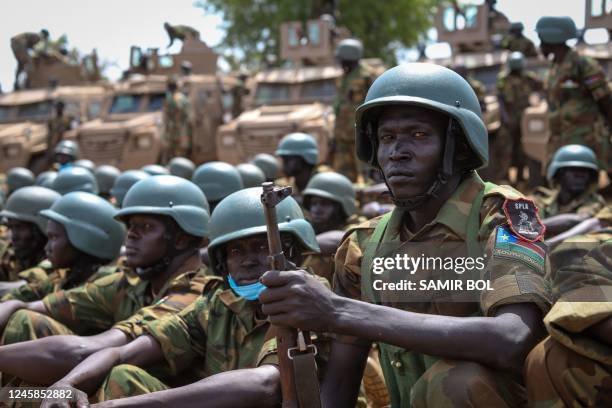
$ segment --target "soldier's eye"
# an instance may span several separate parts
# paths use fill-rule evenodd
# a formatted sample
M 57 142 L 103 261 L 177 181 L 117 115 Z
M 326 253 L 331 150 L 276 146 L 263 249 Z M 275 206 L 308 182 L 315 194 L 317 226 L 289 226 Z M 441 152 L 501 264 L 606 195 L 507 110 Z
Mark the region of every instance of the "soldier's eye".
M 235 256 L 240 255 L 241 253 L 240 249 L 236 248 L 230 248 L 229 251 L 230 255 Z
M 380 135 L 379 138 L 380 141 L 388 141 L 392 140 L 393 136 L 392 135 L 387 133 L 384 133 Z
M 423 138 L 427 136 L 427 134 L 425 132 L 421 131 L 417 131 L 413 133 L 413 136 L 416 138 Z

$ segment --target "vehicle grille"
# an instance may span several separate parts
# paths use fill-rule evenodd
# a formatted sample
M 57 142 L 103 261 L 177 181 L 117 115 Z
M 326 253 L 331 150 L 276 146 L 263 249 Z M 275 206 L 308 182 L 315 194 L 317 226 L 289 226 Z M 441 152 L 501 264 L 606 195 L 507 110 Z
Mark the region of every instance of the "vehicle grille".
M 82 135 L 79 142 L 83 157 L 87 158 L 96 162 L 116 162 L 120 160 L 122 154 L 125 141 L 125 136 L 121 134 L 112 135 L 111 133 L 106 135 Z
M 243 151 L 248 158 L 260 153 L 268 153 L 272 154 L 276 149 L 281 138 L 288 133 L 287 130 L 274 129 L 273 131 L 258 133 L 241 134 L 239 137 L 239 142 Z

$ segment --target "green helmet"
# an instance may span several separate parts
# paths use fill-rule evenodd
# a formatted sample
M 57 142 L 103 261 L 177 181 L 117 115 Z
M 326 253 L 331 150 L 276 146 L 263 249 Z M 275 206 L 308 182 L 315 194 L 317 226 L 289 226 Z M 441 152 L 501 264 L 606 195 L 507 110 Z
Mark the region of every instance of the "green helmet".
M 304 207 L 309 210 L 310 206 L 310 197 L 315 196 L 326 198 L 340 204 L 346 216 L 349 217 L 356 213 L 356 206 L 355 202 L 356 196 L 356 192 L 352 183 L 349 179 L 340 173 L 332 172 L 323 172 L 315 175 L 311 178 L 302 194 Z
M 515 70 L 522 70 L 525 68 L 526 62 L 523 53 L 522 53 L 518 51 L 514 51 L 516 52 L 512 52 L 508 58 L 507 63 L 508 69 L 512 71 Z
M 61 140 L 56 146 L 54 150 L 54 154 L 63 154 L 72 157 L 73 160 L 76 160 L 80 154 L 78 145 L 75 141 L 71 140 Z
M 20 189 L 9 197 L 4 208 L 0 213 L 0 217 L 33 223 L 39 228 L 42 233 L 46 235 L 46 228 L 47 220 L 39 215 L 40 211 L 50 208 L 61 196 L 56 192 L 48 188 L 36 186 L 28 186 Z
M 125 235 L 125 227 L 114 219 L 117 211 L 110 203 L 98 196 L 84 192 L 72 192 L 61 197 L 48 209 L 41 211 L 41 215 L 62 225 L 66 230 L 70 243 L 79 250 L 90 255 L 107 260 L 112 260 L 118 257 Z
M 141 170 L 129 170 L 122 173 L 118 176 L 113 185 L 110 191 L 111 196 L 117 200 L 117 204 L 121 206 L 124 198 L 129 189 L 136 183 L 141 180 L 147 179 L 151 175 Z
M 116 218 L 121 219 L 134 214 L 162 215 L 172 218 L 182 230 L 194 236 L 201 237 L 207 236 L 208 231 L 209 209 L 206 197 L 198 187 L 191 182 L 179 177 L 167 175 L 163 176 L 149 177 L 136 183 L 125 196 L 121 210 L 117 213 Z
M 362 58 L 363 54 L 363 46 L 362 42 L 356 39 L 350 38 L 341 41 L 337 46 L 335 51 L 335 55 L 337 59 L 349 61 L 358 61 Z
M 147 165 L 142 167 L 141 170 L 147 173 L 152 176 L 165 175 L 169 175 L 170 173 L 168 169 L 160 165 L 154 164 L 150 164 L 152 165 Z
M 210 202 L 218 202 L 232 193 L 242 189 L 243 185 L 242 180 L 238 171 L 235 167 L 227 163 L 218 161 L 213 161 L 199 166 L 195 171 L 192 180 L 204 193 Z
M 210 231 L 209 236 L 211 241 L 208 247 L 208 252 L 213 270 L 219 270 L 219 263 L 215 249 L 230 241 L 247 237 L 258 234 L 264 234 L 267 230 L 263 206 L 261 202 L 261 195 L 263 191 L 261 187 L 253 187 L 233 193 L 220 202 L 211 216 L 209 227 Z M 313 228 L 309 222 L 304 219 L 303 213 L 298 203 L 291 197 L 287 197 L 275 208 L 280 232 L 286 232 L 291 234 L 302 244 L 305 249 L 317 252 L 320 251 Z
M 110 194 L 112 188 L 116 180 L 122 172 L 119 169 L 113 166 L 109 165 L 101 165 L 94 170 L 94 174 L 97 181 L 100 193 L 105 194 Z
M 544 16 L 538 20 L 535 29 L 539 36 L 541 41 L 550 44 L 563 44 L 570 39 L 576 38 L 578 34 L 575 23 L 571 17 L 562 17 Z
M 598 173 L 599 167 L 595 153 L 587 146 L 575 144 L 563 146 L 556 151 L 547 170 L 547 179 L 552 182 L 558 170 L 562 168 L 571 167 L 577 167 L 590 169 Z
M 524 29 L 524 24 L 521 22 L 512 22 L 510 26 L 510 31 L 521 31 L 521 33 Z
M 56 171 L 51 170 L 40 173 L 36 178 L 35 185 L 44 187 L 48 188 L 52 188 L 53 183 L 55 179 L 56 179 L 58 174 Z
M 445 114 L 456 120 L 462 129 L 470 147 L 477 157 L 477 161 L 473 164 L 475 169 L 486 167 L 488 160 L 488 135 L 486 127 L 481 117 L 481 109 L 477 96 L 468 82 L 455 72 L 442 66 L 428 63 L 407 63 L 395 67 L 386 71 L 374 81 L 367 94 L 364 103 L 357 108 L 356 115 L 356 151 L 359 159 L 375 167 L 379 167 L 376 157 L 376 147 L 373 142 L 373 135 L 375 131 L 372 112 L 376 112 L 376 107 L 392 105 L 411 105 L 431 109 Z
M 76 191 L 81 191 L 96 194 L 99 192 L 97 182 L 94 176 L 90 171 L 80 167 L 71 167 L 61 170 L 53 183 L 53 189 L 63 195 Z
M 266 177 L 264 173 L 260 168 L 253 164 L 249 163 L 243 163 L 236 166 L 236 170 L 237 169 L 241 177 L 243 184 L 244 188 L 255 187 L 260 187 L 262 183 L 266 182 Z
M 277 159 L 272 155 L 265 153 L 260 153 L 255 156 L 250 162 L 258 167 L 264 172 L 266 179 L 270 181 L 274 180 L 278 177 L 279 169 L 279 165 Z
M 94 173 L 96 167 L 94 162 L 88 159 L 79 159 L 72 164 L 77 167 L 81 167 L 86 169 L 93 173 Z
M 179 177 L 190 180 L 192 176 L 195 169 L 195 164 L 190 160 L 186 158 L 182 157 L 176 157 L 171 159 L 167 166 L 170 174 Z
M 27 186 L 31 186 L 35 184 L 35 177 L 33 173 L 29 169 L 22 167 L 16 167 L 9 170 L 6 180 L 9 192 L 13 192 L 19 189 Z
M 308 164 L 315 165 L 318 163 L 319 153 L 318 145 L 316 139 L 311 135 L 304 133 L 290 133 L 282 138 L 275 153 L 278 156 L 283 156 L 292 155 L 301 156 Z

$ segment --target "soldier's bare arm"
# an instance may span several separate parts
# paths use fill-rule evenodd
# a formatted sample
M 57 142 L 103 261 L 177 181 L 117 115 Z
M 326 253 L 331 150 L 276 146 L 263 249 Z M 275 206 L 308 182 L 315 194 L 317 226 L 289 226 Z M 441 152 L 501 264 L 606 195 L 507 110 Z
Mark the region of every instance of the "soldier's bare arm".
M 569 229 L 545 241 L 549 248 L 553 248 L 561 243 L 567 239 L 571 237 L 588 233 L 600 229 L 602 226 L 600 220 L 596 218 L 590 218 L 583 221 Z
M 131 407 L 156 407 L 179 406 L 184 408 L 201 407 L 204 400 L 206 406 L 221 408 L 226 407 L 230 408 L 237 407 L 252 408 L 278 407 L 280 402 L 280 375 L 278 369 L 272 365 L 264 365 L 254 369 L 246 369 L 229 371 L 212 376 L 192 384 L 185 386 L 138 396 L 103 402 L 92 406 L 97 408 L 120 407 L 124 408 Z
M 66 335 L 52 336 L 26 342 L 7 345 L 0 347 L 0 372 L 12 375 L 32 384 L 49 385 L 63 377 L 73 368 L 83 361 L 88 356 L 102 349 L 119 346 L 128 343 L 128 337 L 120 330 L 112 329 L 103 333 L 93 336 L 82 336 Z
M 520 373 L 527 353 L 544 337 L 545 331 L 542 322 L 542 312 L 537 306 L 530 304 L 514 304 L 499 307 L 493 317 L 456 317 L 415 313 L 355 300 L 336 295 L 324 286 L 309 277 L 302 271 L 268 271 L 261 280 L 269 289 L 260 295 L 263 312 L 268 315 L 271 323 L 320 332 L 331 332 L 389 344 L 431 355 L 450 359 L 472 361 L 497 369 Z
M 321 397 L 324 407 L 355 406 L 357 399 L 360 385 L 370 348 L 369 346 L 342 343 L 335 341 L 332 345 L 329 361 L 326 370 L 326 374 L 321 386 Z
M 545 219 L 541 222 L 546 226 L 546 236 L 554 236 L 571 228 L 575 226 L 588 218 L 588 215 L 579 214 L 571 213 L 566 213 L 562 214 L 559 214 Z
M 17 312 L 18 310 L 25 309 L 37 312 L 43 314 L 48 314 L 46 309 L 42 301 L 31 302 L 27 303 L 22 301 L 16 300 L 10 300 L 0 304 L 0 332 L 4 331 L 5 327 L 13 313 Z

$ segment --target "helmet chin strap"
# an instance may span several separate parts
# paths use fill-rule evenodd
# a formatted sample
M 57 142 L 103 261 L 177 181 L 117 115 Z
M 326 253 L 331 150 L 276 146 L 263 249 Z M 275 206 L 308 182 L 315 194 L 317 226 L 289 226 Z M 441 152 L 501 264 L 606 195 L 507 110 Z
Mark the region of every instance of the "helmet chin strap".
M 178 231 L 169 222 L 165 222 L 166 226 L 166 234 L 164 234 L 164 239 L 166 240 L 167 246 L 166 250 L 162 258 L 159 259 L 155 264 L 142 268 L 136 268 L 135 272 L 141 279 L 148 280 L 165 272 L 174 258 L 187 250 L 180 251 L 174 245 Z
M 394 196 L 389 185 L 385 178 L 385 183 L 391 193 L 392 199 L 396 206 L 406 210 L 413 210 L 422 206 L 431 199 L 437 197 L 441 189 L 448 181 L 452 175 L 455 151 L 455 143 L 456 145 L 455 135 L 458 134 L 459 126 L 455 119 L 450 118 L 445 137 L 445 143 L 444 154 L 442 162 L 442 166 L 439 170 L 434 181 L 426 193 L 407 199 L 399 199 Z

